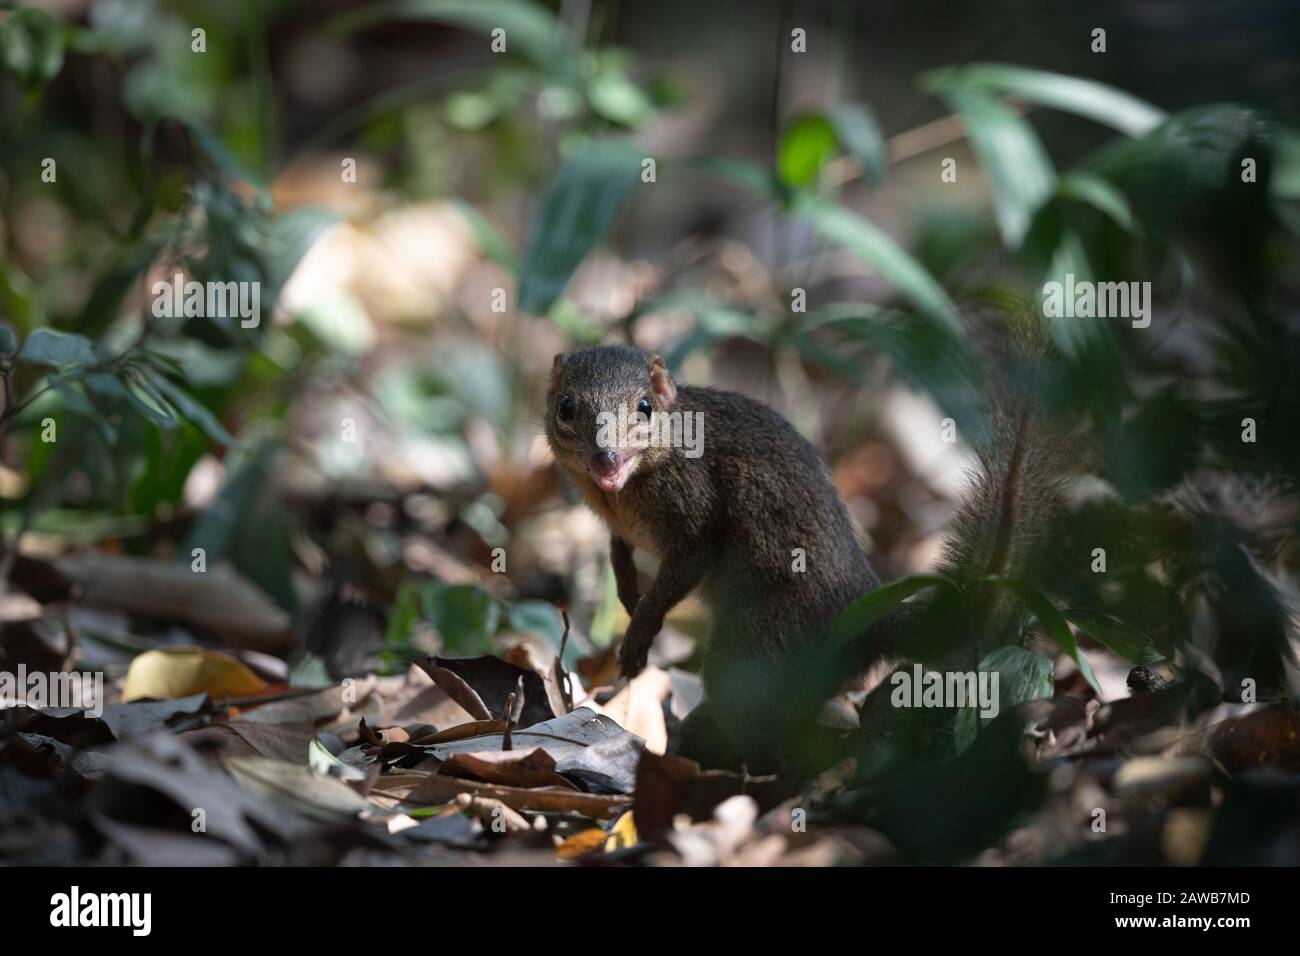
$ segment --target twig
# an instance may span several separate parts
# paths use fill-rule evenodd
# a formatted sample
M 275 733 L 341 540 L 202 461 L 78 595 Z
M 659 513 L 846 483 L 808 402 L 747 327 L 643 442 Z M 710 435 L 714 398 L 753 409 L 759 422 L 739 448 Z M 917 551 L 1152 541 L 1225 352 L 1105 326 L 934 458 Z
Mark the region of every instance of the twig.
M 525 695 L 522 674 L 517 680 L 516 688 L 508 695 L 504 708 L 503 719 L 506 723 L 502 744 L 502 751 L 509 751 L 513 749 L 512 732 L 521 717 L 523 704 Z
M 66 650 L 61 669 L 70 672 L 73 668 L 79 645 L 79 633 L 70 616 L 69 609 L 65 606 L 62 610 L 60 617 L 64 626 L 66 635 Z
M 560 611 L 564 624 L 564 630 L 559 651 L 556 660 L 556 669 L 561 697 L 567 713 L 572 712 L 574 708 L 573 704 L 571 678 L 563 663 L 563 659 L 570 632 L 570 620 L 566 611 Z

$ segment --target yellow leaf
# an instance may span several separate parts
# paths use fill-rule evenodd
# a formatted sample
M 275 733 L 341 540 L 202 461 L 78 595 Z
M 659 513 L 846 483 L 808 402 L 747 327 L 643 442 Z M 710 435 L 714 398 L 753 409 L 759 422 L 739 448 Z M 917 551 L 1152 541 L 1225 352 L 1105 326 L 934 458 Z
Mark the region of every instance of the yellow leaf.
M 598 827 L 593 827 L 582 831 L 562 841 L 556 848 L 556 858 L 561 859 L 572 859 L 587 853 L 602 849 L 607 837 L 606 831 Z
M 635 827 L 632 811 L 628 811 L 621 816 L 611 828 L 605 843 L 605 852 L 611 852 L 632 846 L 639 842 L 639 837 Z
M 123 702 L 144 698 L 175 699 L 206 691 L 212 699 L 252 695 L 264 689 L 267 685 L 243 663 L 228 655 L 191 647 L 178 647 L 147 651 L 134 658 L 128 670 L 121 698 Z

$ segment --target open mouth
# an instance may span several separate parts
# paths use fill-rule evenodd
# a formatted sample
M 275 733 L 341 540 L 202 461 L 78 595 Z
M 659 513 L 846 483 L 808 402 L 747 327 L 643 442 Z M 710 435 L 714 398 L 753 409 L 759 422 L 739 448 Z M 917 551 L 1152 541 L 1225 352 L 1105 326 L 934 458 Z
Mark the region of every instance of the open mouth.
M 621 461 L 619 467 L 613 474 L 606 476 L 601 476 L 591 473 L 592 480 L 604 491 L 615 493 L 621 490 L 634 472 L 639 455 L 634 455 Z

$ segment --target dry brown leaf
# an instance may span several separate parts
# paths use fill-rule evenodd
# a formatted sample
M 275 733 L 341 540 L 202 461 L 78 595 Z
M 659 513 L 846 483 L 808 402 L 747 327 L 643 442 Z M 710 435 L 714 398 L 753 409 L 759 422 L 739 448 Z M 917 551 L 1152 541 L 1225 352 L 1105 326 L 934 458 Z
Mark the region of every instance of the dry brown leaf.
M 526 751 L 490 751 L 452 754 L 441 766 L 439 772 L 447 776 L 468 777 L 485 782 L 525 788 L 540 787 L 557 787 L 565 789 L 574 789 L 573 785 L 556 771 L 555 759 L 541 747 Z
M 440 775 L 419 773 L 402 773 L 379 777 L 371 791 L 372 799 L 386 797 L 401 803 L 428 806 L 435 806 L 453 801 L 459 793 L 466 793 L 494 798 L 518 811 L 576 813 L 596 819 L 611 819 L 630 807 L 632 798 L 619 795 L 598 795 L 554 788 L 524 789 L 482 783 Z
M 421 746 L 453 742 L 473 737 L 490 734 L 502 734 L 506 728 L 506 721 L 497 719 L 477 720 L 447 728 L 431 735 L 410 742 Z
M 614 719 L 626 730 L 645 739 L 645 749 L 656 754 L 662 754 L 666 751 L 668 734 L 664 711 L 664 702 L 672 693 L 672 683 L 668 672 L 650 665 L 598 710 Z
M 202 573 L 192 571 L 189 564 L 89 551 L 60 558 L 54 564 L 60 573 L 79 586 L 79 602 L 92 606 L 114 608 L 157 619 L 181 621 L 211 631 L 228 647 L 284 654 L 294 647 L 289 615 L 254 585 L 227 566 L 216 566 Z
M 459 675 L 447 668 L 431 665 L 426 669 L 436 685 L 475 719 L 484 721 L 493 719 L 493 715 L 477 692 Z

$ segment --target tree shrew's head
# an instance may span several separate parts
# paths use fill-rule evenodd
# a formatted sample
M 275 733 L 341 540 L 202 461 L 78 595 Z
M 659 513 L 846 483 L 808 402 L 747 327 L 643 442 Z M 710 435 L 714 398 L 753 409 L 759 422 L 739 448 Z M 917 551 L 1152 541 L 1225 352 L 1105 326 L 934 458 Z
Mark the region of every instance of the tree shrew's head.
M 659 427 L 676 402 L 676 389 L 661 358 L 628 346 L 614 345 L 590 348 L 556 355 L 548 389 L 545 428 L 548 442 L 557 460 L 575 477 L 588 477 L 602 492 L 620 493 L 635 474 L 649 470 L 673 452 L 659 436 L 672 430 Z

